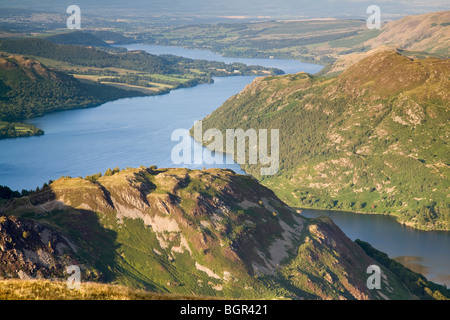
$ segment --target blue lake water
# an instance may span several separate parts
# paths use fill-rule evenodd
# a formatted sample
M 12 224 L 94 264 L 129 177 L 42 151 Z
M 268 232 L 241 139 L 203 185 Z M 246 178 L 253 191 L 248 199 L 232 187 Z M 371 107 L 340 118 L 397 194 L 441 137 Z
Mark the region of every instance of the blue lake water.
M 212 112 L 230 97 L 238 93 L 256 77 L 250 76 L 236 76 L 232 77 L 215 78 L 215 83 L 201 85 L 191 88 L 178 89 L 164 95 L 123 99 L 106 103 L 96 108 L 74 110 L 54 113 L 26 121 L 46 131 L 44 136 L 0 140 L 0 185 L 6 185 L 15 190 L 34 189 L 50 179 L 54 180 L 62 176 L 84 176 L 98 172 L 105 172 L 107 168 L 120 168 L 156 165 L 160 167 L 175 167 L 171 159 L 171 150 L 178 142 L 170 140 L 173 131 L 180 128 L 189 129 L 194 123 Z M 304 210 L 304 215 L 312 217 L 319 214 L 329 214 L 339 227 L 353 240 L 357 238 L 366 241 L 393 257 L 403 256 L 409 263 L 413 262 L 425 275 L 438 282 L 450 285 L 450 236 L 448 232 L 422 232 L 403 227 L 389 217 L 320 211 Z M 182 48 L 140 44 L 126 46 L 130 50 L 145 50 L 154 54 L 173 54 L 192 58 L 229 62 L 241 62 L 246 64 L 280 68 L 287 73 L 296 73 L 302 71 L 313 73 L 320 71 L 321 66 L 291 60 L 265 59 L 226 58 L 204 50 L 195 50 Z M 238 165 L 234 163 L 221 165 L 179 165 L 196 169 L 215 167 L 229 168 L 239 173 L 243 173 Z

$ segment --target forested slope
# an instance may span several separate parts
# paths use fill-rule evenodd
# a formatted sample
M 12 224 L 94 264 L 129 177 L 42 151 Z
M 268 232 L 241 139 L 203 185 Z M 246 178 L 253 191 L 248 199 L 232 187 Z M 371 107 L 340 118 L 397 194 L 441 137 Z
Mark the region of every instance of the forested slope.
M 295 75 L 261 78 L 257 79 L 243 91 L 226 102 L 203 121 L 203 131 L 213 127 L 223 131 L 228 128 L 280 129 L 280 170 L 276 176 L 259 176 L 260 165 L 245 165 L 244 169 L 258 178 L 292 206 L 394 214 L 404 223 L 422 229 L 439 229 L 448 230 L 450 226 L 450 204 L 448 200 L 450 165 L 448 141 L 449 137 L 450 103 L 450 59 L 433 59 L 413 60 L 394 51 L 375 53 L 349 68 L 337 78 L 322 78 L 302 73 Z

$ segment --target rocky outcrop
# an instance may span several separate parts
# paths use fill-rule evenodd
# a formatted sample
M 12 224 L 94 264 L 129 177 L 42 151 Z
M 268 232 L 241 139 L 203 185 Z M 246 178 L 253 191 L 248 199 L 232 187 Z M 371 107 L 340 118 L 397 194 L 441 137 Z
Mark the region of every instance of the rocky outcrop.
M 67 264 L 84 264 L 87 275 L 103 281 L 114 281 L 136 287 L 144 287 L 155 291 L 249 298 L 378 299 L 383 297 L 368 289 L 365 283 L 367 267 L 376 262 L 368 256 L 336 226 L 329 220 L 308 220 L 278 199 L 272 191 L 262 186 L 251 176 L 238 175 L 231 171 L 215 169 L 203 170 L 139 168 L 123 170 L 111 176 L 104 176 L 93 182 L 78 178 L 61 178 L 46 188 L 22 198 L 13 200 L 1 210 L 9 216 L 2 216 L 0 270 L 4 277 L 37 278 L 61 276 Z M 385 289 L 382 294 L 389 298 L 390 293 Z M 389 281 L 396 282 L 388 273 Z

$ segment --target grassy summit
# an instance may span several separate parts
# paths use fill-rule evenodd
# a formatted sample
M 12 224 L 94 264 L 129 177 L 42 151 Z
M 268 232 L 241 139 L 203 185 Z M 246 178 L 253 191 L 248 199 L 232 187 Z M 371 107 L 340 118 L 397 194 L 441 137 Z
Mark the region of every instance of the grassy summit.
M 141 51 L 115 53 L 103 51 L 96 48 L 65 44 L 56 44 L 41 38 L 0 39 L 0 138 L 27 136 L 35 134 L 43 134 L 42 130 L 16 122 L 25 119 L 43 115 L 49 112 L 96 106 L 109 101 L 127 97 L 162 94 L 174 89 L 194 86 L 203 83 L 212 83 L 214 76 L 266 75 L 282 74 L 281 70 L 273 68 L 266 68 L 259 66 L 250 66 L 240 63 L 227 64 L 222 62 L 189 59 L 171 55 L 158 56 Z M 49 40 L 78 39 L 84 35 L 75 32 L 51 37 Z

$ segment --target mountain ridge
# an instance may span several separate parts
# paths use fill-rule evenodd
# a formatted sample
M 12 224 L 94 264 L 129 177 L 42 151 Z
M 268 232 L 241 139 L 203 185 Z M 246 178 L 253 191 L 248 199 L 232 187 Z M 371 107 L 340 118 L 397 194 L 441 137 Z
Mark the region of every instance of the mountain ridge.
M 328 218 L 306 219 L 284 204 L 268 189 L 261 186 L 253 177 L 238 175 L 229 170 L 211 169 L 201 171 L 184 169 L 159 169 L 151 168 L 128 169 L 90 181 L 82 178 L 62 178 L 28 196 L 11 200 L 0 210 L 8 216 L 2 219 L 2 225 L 16 219 L 38 223 L 67 239 L 77 251 L 70 251 L 70 244 L 66 249 L 90 272 L 86 274 L 107 283 L 117 283 L 131 287 L 163 293 L 191 294 L 229 298 L 288 299 L 406 299 L 411 296 L 402 283 L 383 265 L 383 289 L 372 291 L 366 287 L 367 266 L 378 263 L 371 258 L 355 243 L 346 237 L 338 227 Z M 27 228 L 19 230 L 17 237 L 23 237 L 23 231 L 29 231 L 29 239 L 35 239 L 39 249 L 46 245 Z M 15 241 L 15 252 L 23 252 L 26 241 Z M 39 260 L 28 262 L 33 263 L 37 269 L 41 268 Z M 19 277 L 11 269 L 8 277 Z M 54 241 L 51 247 L 56 247 L 59 241 Z M 6 233 L 3 226 L 0 232 Z M 8 232 L 5 239 L 11 236 Z
M 407 16 L 399 20 L 387 23 L 381 30 L 379 35 L 360 44 L 351 50 L 356 52 L 340 55 L 335 62 L 322 71 L 322 74 L 332 75 L 342 72 L 352 65 L 373 54 L 381 51 L 398 50 L 410 52 L 415 55 L 427 55 L 446 58 L 450 58 L 450 24 L 450 11 L 442 11 L 425 14 Z M 357 52 L 362 50 L 365 52 Z

